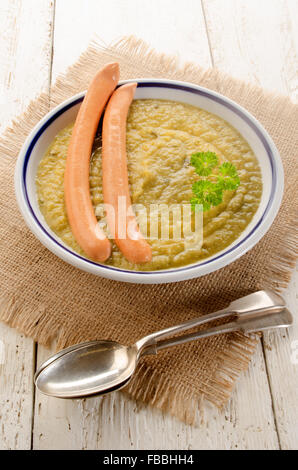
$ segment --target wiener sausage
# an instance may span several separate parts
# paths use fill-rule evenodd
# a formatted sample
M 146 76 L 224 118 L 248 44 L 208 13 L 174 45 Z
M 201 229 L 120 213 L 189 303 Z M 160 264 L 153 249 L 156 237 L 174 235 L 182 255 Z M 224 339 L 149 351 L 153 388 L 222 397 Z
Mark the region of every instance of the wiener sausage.
M 126 121 L 129 107 L 132 101 L 137 84 L 135 83 L 130 83 L 119 87 L 112 95 L 109 101 L 104 115 L 102 135 L 102 169 L 103 191 L 104 201 L 106 210 L 108 226 L 116 244 L 127 260 L 133 263 L 144 263 L 150 261 L 152 257 L 151 248 L 142 235 L 139 228 L 132 210 L 129 189 L 126 150 Z
M 89 174 L 90 160 L 92 149 L 94 139 L 102 112 L 107 101 L 117 85 L 119 78 L 119 67 L 117 63 L 109 63 L 98 72 L 93 79 L 88 89 L 77 116 L 73 130 L 67 155 L 64 182 L 65 201 L 67 214 L 71 229 L 74 236 L 80 246 L 89 257 L 100 262 L 104 261 L 110 256 L 111 250 L 111 244 L 103 232 L 99 227 L 92 204 L 89 185 Z

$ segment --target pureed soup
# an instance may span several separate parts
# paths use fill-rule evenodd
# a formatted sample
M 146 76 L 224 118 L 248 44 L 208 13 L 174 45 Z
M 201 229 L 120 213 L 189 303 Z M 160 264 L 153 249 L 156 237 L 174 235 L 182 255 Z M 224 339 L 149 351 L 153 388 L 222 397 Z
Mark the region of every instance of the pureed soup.
M 140 99 L 132 102 L 128 116 L 126 142 L 130 191 L 132 203 L 148 208 L 153 204 L 164 205 L 189 204 L 193 196 L 192 184 L 199 179 L 190 160 L 192 154 L 198 152 L 215 152 L 220 163 L 231 162 L 237 170 L 240 182 L 236 190 L 224 190 L 222 203 L 203 212 L 203 244 L 195 246 L 175 237 L 164 239 L 159 238 L 146 238 L 152 249 L 152 260 L 144 264 L 133 264 L 126 260 L 113 242 L 112 255 L 104 264 L 129 270 L 157 270 L 185 266 L 209 257 L 222 250 L 235 241 L 251 221 L 258 208 L 262 193 L 261 171 L 257 159 L 246 141 L 234 128 L 221 118 L 202 109 L 179 102 L 151 99 Z M 64 243 L 77 252 L 86 257 L 73 235 L 68 221 L 64 201 L 64 174 L 67 150 L 74 124 L 68 126 L 57 135 L 40 162 L 36 179 L 37 195 L 40 209 L 48 225 Z M 90 189 L 93 206 L 99 221 L 103 215 L 101 207 L 103 203 L 101 161 L 101 144 L 99 136 L 94 143 L 90 168 Z M 175 221 L 172 217 L 169 222 L 171 235 Z

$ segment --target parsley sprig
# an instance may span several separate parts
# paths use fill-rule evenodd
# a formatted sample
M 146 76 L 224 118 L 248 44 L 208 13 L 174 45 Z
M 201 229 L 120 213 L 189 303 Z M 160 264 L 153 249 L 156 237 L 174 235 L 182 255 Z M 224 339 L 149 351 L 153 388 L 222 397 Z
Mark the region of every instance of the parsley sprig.
M 194 167 L 196 172 L 201 178 L 201 179 L 193 183 L 192 188 L 194 195 L 191 200 L 191 206 L 193 211 L 198 210 L 198 205 L 203 205 L 203 211 L 207 211 L 212 207 L 219 205 L 223 200 L 223 194 L 225 190 L 236 190 L 240 184 L 240 180 L 235 166 L 229 162 L 224 162 L 220 166 L 217 155 L 213 152 L 207 151 L 209 152 L 198 152 L 191 155 L 190 163 Z M 212 171 L 218 169 L 217 173 Z
M 232 163 L 228 162 L 224 162 L 219 168 L 219 172 L 217 184 L 224 190 L 236 190 L 240 183 L 240 181 L 236 168 Z
M 191 155 L 191 159 L 190 161 L 193 166 L 194 166 L 196 173 L 200 176 L 209 176 L 212 172 L 213 168 L 218 165 L 218 159 L 215 153 L 211 152 L 207 151 L 209 152 L 198 152 Z

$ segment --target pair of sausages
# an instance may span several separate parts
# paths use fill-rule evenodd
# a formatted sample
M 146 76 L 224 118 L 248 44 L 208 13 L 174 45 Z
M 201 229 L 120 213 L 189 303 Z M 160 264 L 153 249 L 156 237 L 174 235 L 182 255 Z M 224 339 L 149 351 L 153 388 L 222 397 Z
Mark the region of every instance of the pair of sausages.
M 104 116 L 102 132 L 102 167 L 103 193 L 108 225 L 116 244 L 127 260 L 133 263 L 144 263 L 150 261 L 152 257 L 151 248 L 142 235 L 139 228 L 132 210 L 120 210 L 119 201 L 128 209 L 132 206 L 129 191 L 126 150 L 126 121 L 129 107 L 132 101 L 137 84 L 131 83 L 121 86 L 115 91 L 119 78 L 119 67 L 117 63 L 109 63 L 98 72 L 93 79 L 88 89 L 76 119 L 67 155 L 64 181 L 65 203 L 69 222 L 74 236 L 81 247 L 89 257 L 99 262 L 107 261 L 111 253 L 111 244 L 98 224 L 92 204 L 89 185 L 89 176 L 90 160 L 94 138 L 105 106 L 108 101 Z

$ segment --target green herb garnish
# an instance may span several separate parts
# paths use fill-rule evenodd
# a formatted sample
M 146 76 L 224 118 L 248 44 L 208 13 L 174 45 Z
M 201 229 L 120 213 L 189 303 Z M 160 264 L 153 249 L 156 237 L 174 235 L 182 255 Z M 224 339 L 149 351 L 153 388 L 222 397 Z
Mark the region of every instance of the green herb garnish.
M 203 211 L 207 211 L 212 207 L 219 205 L 223 200 L 223 192 L 226 190 L 236 190 L 240 184 L 240 180 L 235 166 L 229 162 L 225 162 L 218 166 L 219 163 L 217 155 L 213 152 L 198 152 L 191 155 L 190 161 L 196 172 L 196 173 L 203 178 L 193 183 L 192 188 L 194 195 L 190 202 L 193 211 L 197 211 L 199 205 L 202 205 Z M 213 170 L 218 167 L 218 171 L 214 173 Z
M 240 183 L 240 180 L 235 166 L 229 162 L 224 162 L 219 168 L 219 172 L 217 184 L 225 190 L 236 190 Z
M 192 185 L 192 189 L 195 196 L 191 200 L 193 210 L 197 210 L 195 208 L 196 205 L 201 204 L 204 211 L 210 210 L 211 206 L 215 206 L 221 203 L 223 199 L 223 191 L 215 184 L 210 181 L 206 180 L 201 180 L 196 182 Z
M 216 154 L 212 152 L 198 152 L 191 155 L 191 159 L 190 161 L 196 172 L 199 176 L 209 176 L 212 172 L 213 168 L 218 165 L 218 159 Z

